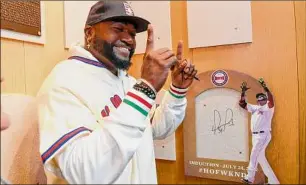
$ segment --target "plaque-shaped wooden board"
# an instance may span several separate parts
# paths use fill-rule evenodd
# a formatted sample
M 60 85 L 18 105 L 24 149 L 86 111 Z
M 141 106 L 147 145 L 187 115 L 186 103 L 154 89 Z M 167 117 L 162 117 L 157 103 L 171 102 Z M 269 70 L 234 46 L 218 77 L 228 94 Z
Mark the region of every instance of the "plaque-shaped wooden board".
M 1 29 L 11 30 L 16 32 L 39 36 L 41 35 L 41 12 L 40 10 L 41 8 L 40 3 L 42 3 L 38 0 L 20 1 L 21 0 L 13 1 L 3 0 L 5 1 L 1 1 Z
M 256 104 L 255 94 L 263 91 L 256 79 L 246 74 L 230 70 L 216 70 L 199 74 L 200 81 L 195 81 L 191 87 L 187 95 L 188 102 L 186 116 L 184 123 L 184 152 L 185 174 L 189 176 L 193 176 L 205 178 L 217 179 L 226 181 L 239 182 L 247 173 L 247 169 L 251 147 L 249 126 L 250 122 L 250 115 L 238 105 L 241 91 L 240 87 L 242 82 L 246 81 L 251 88 L 247 93 L 248 102 Z

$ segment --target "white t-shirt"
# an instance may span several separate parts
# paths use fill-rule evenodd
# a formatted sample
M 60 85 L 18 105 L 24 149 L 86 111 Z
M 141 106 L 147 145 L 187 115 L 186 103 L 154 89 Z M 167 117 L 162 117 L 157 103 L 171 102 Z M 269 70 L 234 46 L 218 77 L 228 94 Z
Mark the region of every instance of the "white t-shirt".
M 263 106 L 257 105 L 253 105 L 248 103 L 247 106 L 247 110 L 252 114 L 251 119 L 251 130 L 252 132 L 267 131 L 271 131 L 271 124 L 274 112 L 274 106 L 271 108 L 269 108 L 268 103 Z

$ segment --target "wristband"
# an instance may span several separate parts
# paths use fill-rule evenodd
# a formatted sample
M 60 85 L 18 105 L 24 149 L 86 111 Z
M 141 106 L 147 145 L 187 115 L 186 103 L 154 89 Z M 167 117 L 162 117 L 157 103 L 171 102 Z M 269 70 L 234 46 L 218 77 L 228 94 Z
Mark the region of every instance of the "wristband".
M 141 79 L 139 80 L 143 82 L 147 84 L 145 85 L 147 85 L 153 90 L 156 95 L 157 93 L 155 89 L 151 84 L 151 83 L 144 79 Z
M 172 83 L 170 86 L 169 93 L 174 97 L 180 99 L 185 97 L 187 93 L 188 89 L 188 88 L 183 89 L 181 88 L 175 87 Z
M 152 89 L 149 85 L 141 80 L 140 80 L 132 87 L 139 92 L 143 93 L 144 94 L 151 99 L 155 100 L 156 98 L 156 93 L 155 93 L 156 91 Z

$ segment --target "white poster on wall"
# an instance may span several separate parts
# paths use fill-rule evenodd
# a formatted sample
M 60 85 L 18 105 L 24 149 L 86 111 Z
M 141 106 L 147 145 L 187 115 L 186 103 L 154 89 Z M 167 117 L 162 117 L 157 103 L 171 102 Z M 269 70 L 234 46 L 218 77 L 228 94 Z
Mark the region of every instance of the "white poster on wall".
M 187 1 L 187 12 L 188 34 L 188 40 L 189 48 L 205 47 L 212 46 L 224 45 L 242 43 L 247 43 L 252 42 L 252 30 L 251 7 L 251 1 Z
M 79 43 L 84 44 L 84 29 L 86 20 L 90 9 L 93 4 L 97 2 L 98 1 L 64 1 L 64 19 L 65 43 L 65 47 L 68 48 L 73 44 L 75 43 Z
M 170 1 L 128 1 L 133 9 L 136 16 L 139 16 L 146 19 L 151 22 L 154 28 L 155 38 L 155 47 L 158 48 L 165 47 L 172 48 L 171 31 L 170 6 Z M 84 43 L 84 28 L 85 24 L 90 8 L 96 1 L 64 1 L 65 31 L 65 47 L 68 48 L 74 43 L 78 42 L 82 44 Z M 137 44 L 135 54 L 140 54 L 145 52 L 146 42 L 148 33 L 145 32 L 137 34 L 136 39 Z

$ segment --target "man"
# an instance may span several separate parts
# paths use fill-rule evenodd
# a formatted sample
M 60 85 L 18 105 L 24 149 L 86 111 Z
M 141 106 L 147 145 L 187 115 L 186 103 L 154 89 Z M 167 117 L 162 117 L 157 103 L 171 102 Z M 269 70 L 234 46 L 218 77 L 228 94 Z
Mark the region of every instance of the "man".
M 249 89 L 244 81 L 241 87 L 242 91 L 241 98 L 239 104 L 240 106 L 248 111 L 252 114 L 251 121 L 252 143 L 252 149 L 250 157 L 250 160 L 248 168 L 248 173 L 246 177 L 241 180 L 248 184 L 254 183 L 258 162 L 262 168 L 264 173 L 268 178 L 268 184 L 279 184 L 279 182 L 267 160 L 265 156 L 265 151 L 271 139 L 271 122 L 273 117 L 274 111 L 274 102 L 273 97 L 271 93 L 263 79 L 261 78 L 259 82 L 267 94 L 261 93 L 257 93 L 256 97 L 258 105 L 253 105 L 246 102 L 245 97 L 245 92 Z
M 134 16 L 133 11 L 127 2 L 119 1 L 100 1 L 91 7 L 85 26 L 85 47 L 76 46 L 71 49 L 71 57 L 57 65 L 45 81 L 38 95 L 40 103 L 39 107 L 41 135 L 41 148 L 42 158 L 46 169 L 71 184 L 104 184 L 108 183 L 135 184 L 145 183 L 150 184 L 157 184 L 153 139 L 162 139 L 172 134 L 182 121 L 185 115 L 186 103 L 185 95 L 197 72 L 194 67 L 189 61 L 182 60 L 182 42 L 178 44 L 177 56 L 168 48 L 154 50 L 153 29 L 149 22 L 139 17 Z M 131 58 L 136 47 L 135 34 L 147 30 L 148 34 L 146 49 L 141 70 L 141 79 L 137 81 L 126 73 L 131 64 Z M 171 70 L 172 83 L 162 102 L 157 108 L 154 104 L 156 94 L 163 86 Z

